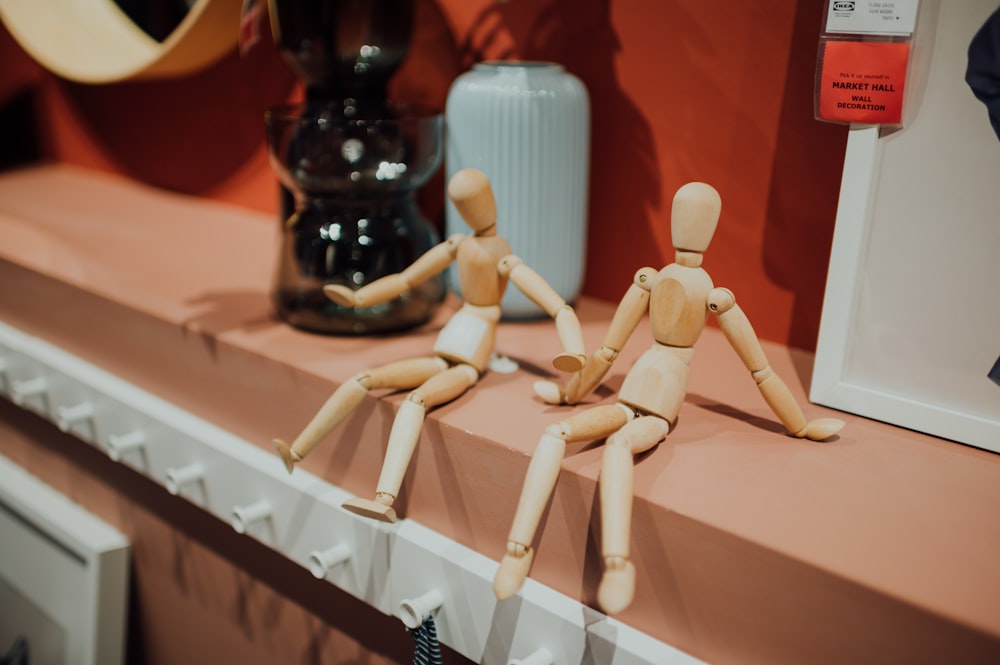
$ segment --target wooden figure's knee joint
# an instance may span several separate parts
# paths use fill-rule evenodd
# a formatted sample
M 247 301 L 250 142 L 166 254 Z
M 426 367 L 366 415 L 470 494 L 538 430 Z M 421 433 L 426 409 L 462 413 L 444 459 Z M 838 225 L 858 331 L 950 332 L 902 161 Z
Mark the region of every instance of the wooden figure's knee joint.
M 630 437 L 626 434 L 619 431 L 607 438 L 605 446 L 606 454 L 610 454 L 610 450 L 617 448 L 623 448 L 627 450 L 631 453 L 633 447 L 633 443 Z
M 416 404 L 421 407 L 426 407 L 426 398 L 422 394 L 419 389 L 417 389 L 410 393 L 406 398 L 407 401 L 412 402 Z
M 545 431 L 545 435 L 558 439 L 564 442 L 567 442 L 571 435 L 571 429 L 566 422 L 559 422 L 548 426 Z

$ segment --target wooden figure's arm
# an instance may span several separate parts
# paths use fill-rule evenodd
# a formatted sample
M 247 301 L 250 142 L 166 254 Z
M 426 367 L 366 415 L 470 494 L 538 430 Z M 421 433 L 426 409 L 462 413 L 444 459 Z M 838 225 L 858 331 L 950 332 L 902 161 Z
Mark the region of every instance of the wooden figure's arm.
M 785 383 L 771 368 L 753 328 L 745 314 L 737 304 L 731 290 L 716 287 L 709 293 L 708 308 L 715 313 L 725 336 L 751 374 L 767 404 L 789 432 L 794 436 L 819 441 L 829 438 L 839 431 L 845 423 L 839 419 L 827 418 L 807 420 Z
M 564 389 L 549 381 L 540 381 L 535 383 L 535 392 L 546 402 L 552 404 L 576 404 L 594 390 L 607 373 L 648 308 L 649 292 L 657 271 L 651 268 L 643 268 L 636 273 L 632 284 L 626 292 L 619 304 L 600 348 L 588 357 L 585 366 L 571 378 Z
M 465 237 L 460 234 L 456 234 L 426 252 L 403 271 L 381 277 L 357 290 L 353 290 L 343 285 L 326 285 L 323 289 L 325 295 L 339 305 L 347 307 L 369 307 L 389 301 L 444 270 L 455 258 L 459 244 Z
M 553 359 L 553 365 L 562 372 L 575 372 L 583 368 L 586 357 L 586 353 L 580 323 L 573 309 L 539 274 L 529 267 L 518 256 L 510 255 L 501 259 L 498 266 L 499 274 L 507 277 L 521 291 L 555 321 L 558 336 L 565 352 Z

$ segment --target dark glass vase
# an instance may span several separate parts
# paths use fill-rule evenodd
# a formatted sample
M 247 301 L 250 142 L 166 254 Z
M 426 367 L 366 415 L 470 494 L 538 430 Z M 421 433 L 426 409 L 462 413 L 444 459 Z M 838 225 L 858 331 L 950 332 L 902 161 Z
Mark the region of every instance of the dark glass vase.
M 340 103 L 350 98 L 362 115 L 383 116 L 380 106 L 386 101 L 388 83 L 409 50 L 413 24 L 415 0 L 268 0 L 274 39 L 283 57 L 305 86 L 307 100 L 325 103 Z
M 382 276 L 402 270 L 438 241 L 437 235 L 418 211 L 414 192 L 430 178 L 441 162 L 443 116 L 428 109 L 393 105 L 387 99 L 388 82 L 408 52 L 412 33 L 415 0 L 268 0 L 273 37 L 282 56 L 306 87 L 304 104 L 272 109 L 266 116 L 271 160 L 282 184 L 281 215 L 284 223 L 273 297 L 279 316 L 296 327 L 322 333 L 363 334 L 399 330 L 426 322 L 445 296 L 445 276 L 434 278 L 387 303 L 369 308 L 342 308 L 323 296 L 322 285 L 336 283 L 358 288 Z
M 414 192 L 434 174 L 442 160 L 443 115 L 420 107 L 385 105 L 389 117 L 374 119 L 346 118 L 340 105 L 304 104 L 271 108 L 266 116 L 270 160 L 282 184 L 294 195 L 294 210 L 282 225 L 280 251 L 273 290 L 274 303 L 280 317 L 295 326 L 315 332 L 339 334 L 365 334 L 394 331 L 416 326 L 429 320 L 445 295 L 444 275 L 437 276 L 386 303 L 367 308 L 344 308 L 327 299 L 321 288 L 326 284 L 343 284 L 355 289 L 384 275 L 402 271 L 440 240 L 418 209 Z

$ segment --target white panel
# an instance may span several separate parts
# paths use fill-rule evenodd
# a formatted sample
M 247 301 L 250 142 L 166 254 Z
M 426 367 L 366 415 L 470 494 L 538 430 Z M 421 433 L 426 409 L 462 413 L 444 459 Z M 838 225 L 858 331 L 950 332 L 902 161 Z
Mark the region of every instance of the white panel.
M 53 388 L 37 411 L 54 422 L 62 408 L 85 402 L 94 405 L 93 436 L 80 438 L 105 449 L 110 437 L 140 430 L 146 435 L 142 450 L 122 454 L 121 461 L 167 487 L 174 471 L 197 463 L 203 470 L 202 480 L 180 488 L 179 495 L 231 525 L 234 509 L 265 501 L 271 509 L 268 519 L 248 525 L 245 533 L 308 569 L 312 554 L 345 545 L 351 555 L 315 583 L 330 583 L 388 615 L 399 616 L 400 603 L 436 590 L 444 602 L 434 615 L 440 641 L 475 662 L 502 665 L 546 647 L 558 663 L 608 663 L 612 665 L 665 665 L 701 662 L 531 580 L 516 597 L 499 604 L 492 591 L 492 579 L 498 564 L 482 555 L 409 519 L 390 525 L 362 518 L 340 508 L 351 495 L 300 468 L 290 475 L 274 455 L 42 341 L 0 323 L 0 363 L 6 363 L 8 378 L 17 381 L 43 377 Z M 607 654 L 611 659 L 586 660 L 588 654 Z
M 986 376 L 1000 355 L 1000 308 L 996 292 L 1000 282 L 1000 146 L 984 108 L 964 82 L 969 41 L 996 6 L 993 0 L 963 2 L 961 12 L 932 1 L 922 2 L 908 90 L 904 130 L 879 138 L 877 128 L 852 127 L 849 138 L 811 393 L 814 402 L 946 438 L 1000 452 L 1000 388 Z
M 1 648 L 7 649 L 13 636 L 22 635 L 28 638 L 29 652 L 34 663 L 52 662 L 61 665 L 118 665 L 124 656 L 128 568 L 128 543 L 123 535 L 5 458 L 0 456 L 0 579 L 7 593 L 13 592 L 17 597 L 0 597 L 0 634 L 5 638 Z

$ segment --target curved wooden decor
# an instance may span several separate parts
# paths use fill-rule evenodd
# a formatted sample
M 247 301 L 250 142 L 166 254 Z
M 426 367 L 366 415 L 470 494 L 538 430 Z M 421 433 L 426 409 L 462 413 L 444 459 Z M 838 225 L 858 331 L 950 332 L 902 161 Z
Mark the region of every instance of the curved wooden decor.
M 174 77 L 191 73 L 213 63 L 235 47 L 238 35 L 241 0 L 197 0 L 181 23 L 165 41 L 159 42 L 145 33 L 111 0 L 49 0 L 43 3 L 33 0 L 0 0 L 0 18 L 17 41 L 39 63 L 61 77 L 83 83 L 100 84 L 132 79 Z

